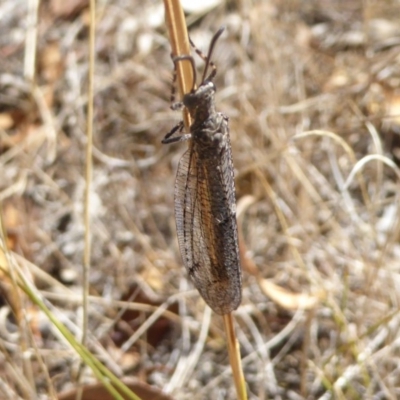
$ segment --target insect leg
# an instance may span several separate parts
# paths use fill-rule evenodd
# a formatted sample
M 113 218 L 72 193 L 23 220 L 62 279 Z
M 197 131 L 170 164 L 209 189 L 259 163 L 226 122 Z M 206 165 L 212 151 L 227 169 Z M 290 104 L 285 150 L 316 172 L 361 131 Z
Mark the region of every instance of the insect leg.
M 184 107 L 183 102 L 176 102 L 172 103 L 170 107 L 171 109 L 172 110 L 177 111 L 175 110 L 180 110 Z
M 181 133 L 184 127 L 183 121 L 182 121 L 177 125 L 168 133 L 166 135 L 162 141 L 163 144 L 168 144 L 187 140 L 191 138 L 191 133 L 172 137 L 173 134 L 177 132 Z
M 162 144 L 169 144 L 184 141 L 191 139 L 192 136 L 189 132 L 189 134 L 184 134 L 180 136 L 165 138 L 162 140 Z
M 176 66 L 174 62 L 173 76 L 171 89 L 170 102 L 173 105 L 175 102 L 176 87 L 177 73 Z M 172 53 L 171 54 L 171 59 L 173 60 L 174 57 Z M 172 109 L 172 106 L 171 107 Z
M 196 80 L 196 69 L 194 60 L 192 56 L 190 55 L 184 55 L 174 56 L 171 52 L 171 57 L 174 64 L 173 78 L 172 83 L 170 100 L 171 104 L 171 109 L 175 110 L 179 110 L 183 107 L 183 103 L 181 102 L 175 102 L 176 87 L 177 71 L 176 65 L 178 61 L 185 60 L 189 60 L 192 66 L 193 76 L 193 85 L 191 90 L 192 92 L 195 90 Z
M 195 62 L 192 56 L 190 55 L 180 55 L 172 58 L 173 61 L 176 67 L 176 64 L 176 63 L 182 60 L 189 60 L 192 66 L 193 76 L 193 85 L 191 90 L 192 92 L 195 90 L 196 80 L 197 79 L 196 74 L 196 69 Z M 175 74 L 176 72 L 176 68 L 175 69 Z

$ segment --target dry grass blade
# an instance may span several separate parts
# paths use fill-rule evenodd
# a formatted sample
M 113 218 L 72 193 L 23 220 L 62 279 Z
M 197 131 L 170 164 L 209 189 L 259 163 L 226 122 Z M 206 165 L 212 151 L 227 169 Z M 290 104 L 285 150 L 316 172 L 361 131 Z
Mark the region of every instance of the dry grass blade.
M 234 325 L 234 319 L 231 313 L 223 316 L 226 335 L 227 335 L 227 344 L 230 362 L 231 366 L 238 399 L 242 400 L 246 400 L 247 398 L 246 384 L 243 372 L 241 361 L 240 351 L 239 344 L 236 338 L 235 330 Z
M 89 278 L 91 263 L 91 249 L 92 235 L 91 210 L 92 204 L 91 199 L 93 172 L 93 147 L 94 103 L 94 84 L 95 62 L 95 42 L 96 20 L 96 0 L 90 0 L 89 8 L 90 12 L 89 35 L 88 49 L 89 57 L 88 82 L 87 96 L 88 100 L 87 108 L 86 129 L 86 136 L 87 140 L 86 145 L 85 181 L 84 210 L 84 225 L 85 229 L 84 238 L 83 271 L 82 300 L 83 298 L 82 337 L 81 342 L 82 346 L 87 346 L 87 341 L 89 325 Z M 80 384 L 81 382 L 84 363 L 80 365 L 77 379 L 78 383 L 77 400 L 82 400 L 83 388 Z
M 83 363 L 91 369 L 96 377 L 113 396 L 113 398 L 121 400 L 125 399 L 140 400 L 140 398 L 134 393 L 117 377 L 109 370 L 94 356 L 90 352 L 85 346 L 78 342 L 70 331 L 59 319 L 55 314 L 53 310 L 48 307 L 43 297 L 25 275 L 25 272 L 12 256 L 12 254 L 4 247 L 4 243 L 2 240 L 0 251 L 0 272 L 5 278 L 10 278 L 13 283 L 15 289 L 19 290 L 27 296 L 27 298 L 43 312 L 57 331 L 76 352 L 81 358 Z M 28 331 L 32 336 L 31 327 L 26 326 L 25 329 L 28 335 Z M 54 394 L 52 386 L 50 386 L 49 392 Z M 27 374 L 30 370 L 30 364 L 28 364 L 29 368 Z
M 26 36 L 24 63 L 24 75 L 27 80 L 33 85 L 35 84 L 36 72 L 36 61 L 37 43 L 37 39 L 38 15 L 40 0 L 28 0 L 28 18 L 27 22 L 28 28 L 26 32 Z
M 190 54 L 190 46 L 188 34 L 185 21 L 184 13 L 179 0 L 164 0 L 166 22 L 173 56 L 178 56 Z M 178 87 L 181 97 L 185 94 L 189 92 L 193 85 L 193 71 L 190 62 L 184 60 L 176 64 Z M 183 111 L 183 119 L 187 129 L 190 125 L 191 121 L 188 113 L 185 108 Z
M 83 272 L 83 323 L 82 332 L 83 330 L 82 344 L 85 345 L 88 328 L 88 307 L 89 285 L 89 278 L 91 259 L 91 243 L 92 239 L 91 226 L 91 210 L 92 204 L 91 199 L 93 172 L 93 147 L 94 103 L 94 84 L 95 62 L 95 42 L 96 20 L 96 4 L 95 0 L 90 0 L 90 8 L 89 55 L 88 86 L 88 104 L 86 133 L 87 137 L 86 150 L 85 188 L 84 205 L 84 224 L 85 228 L 84 243 Z
M 186 55 L 190 54 L 188 46 L 188 37 L 182 10 L 178 1 L 165 1 L 166 17 L 172 49 L 172 55 L 177 56 Z M 233 323 L 233 317 L 231 313 L 223 315 L 225 330 L 227 338 L 227 346 L 235 385 L 238 398 L 241 400 L 247 399 L 246 387 L 240 359 L 239 345 L 237 341 Z M 178 72 L 178 80 L 181 94 L 189 93 L 189 88 L 192 89 L 193 76 L 195 71 L 190 75 L 185 75 L 186 70 L 180 67 L 181 62 L 177 64 Z M 223 31 L 221 30 L 215 35 L 211 45 L 210 54 L 212 51 L 212 46 Z M 212 234 L 212 228 L 208 226 L 208 231 L 202 234 L 209 235 L 209 240 L 214 237 Z M 198 287 L 199 291 L 203 292 L 204 289 Z M 206 269 L 206 264 L 201 267 Z M 222 285 L 220 290 L 225 290 Z M 210 60 L 207 57 L 207 65 Z M 182 207 L 186 210 L 186 204 Z M 224 249 L 218 249 L 221 253 Z M 185 126 L 188 127 L 186 119 Z M 188 271 L 193 267 L 190 265 Z M 204 76 L 207 72 L 205 68 Z M 225 172 L 230 174 L 230 170 Z M 179 212 L 183 211 L 179 207 Z M 229 147 L 229 156 L 231 151 Z M 189 66 L 189 63 L 184 64 Z M 186 106 L 185 109 L 190 109 Z M 215 186 L 214 190 L 218 189 Z M 217 171 L 212 172 L 217 173 Z

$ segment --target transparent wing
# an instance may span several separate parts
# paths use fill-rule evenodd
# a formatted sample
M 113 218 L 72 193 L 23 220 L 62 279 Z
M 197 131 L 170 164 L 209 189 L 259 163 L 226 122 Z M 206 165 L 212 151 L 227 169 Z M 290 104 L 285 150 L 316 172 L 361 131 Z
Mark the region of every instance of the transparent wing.
M 238 307 L 241 297 L 241 278 L 237 237 L 235 197 L 233 169 L 229 137 L 225 150 L 216 157 L 211 150 L 207 152 L 207 156 L 199 158 L 199 152 L 195 144 L 185 153 L 179 164 L 175 188 L 175 209 L 178 239 L 184 264 L 195 286 L 209 306 L 219 314 L 227 314 Z
M 195 198 L 196 182 L 196 175 L 194 170 L 190 171 L 191 149 L 190 147 L 185 153 L 180 160 L 176 177 L 175 186 L 175 214 L 177 233 L 179 245 L 184 264 L 188 271 L 193 262 L 193 246 L 191 245 L 193 237 L 193 230 L 188 231 L 185 227 L 187 220 L 192 221 L 194 213 L 193 204 L 193 198 Z

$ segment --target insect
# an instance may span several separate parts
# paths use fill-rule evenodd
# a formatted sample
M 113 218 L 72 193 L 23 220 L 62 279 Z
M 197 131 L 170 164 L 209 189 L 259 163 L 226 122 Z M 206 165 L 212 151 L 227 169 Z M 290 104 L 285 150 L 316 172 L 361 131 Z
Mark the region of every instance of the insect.
M 182 133 L 184 126 L 182 121 L 166 135 L 162 142 L 166 144 L 191 139 L 190 146 L 180 160 L 175 183 L 175 213 L 178 241 L 184 264 L 189 276 L 206 303 L 219 315 L 227 314 L 236 309 L 241 301 L 241 276 L 236 215 L 236 204 L 232 155 L 227 117 L 215 109 L 215 96 L 216 88 L 213 82 L 216 72 L 216 67 L 210 60 L 214 46 L 225 28 L 220 28 L 211 40 L 207 57 L 196 49 L 197 53 L 205 60 L 205 67 L 200 86 L 196 88 L 196 74 L 194 58 L 190 55 L 184 55 L 173 58 L 174 64 L 185 59 L 192 63 L 194 82 L 191 91 L 183 96 L 182 106 L 187 108 L 192 120 L 189 133 L 173 137 L 175 132 Z M 207 77 L 207 72 L 209 65 L 213 69 Z

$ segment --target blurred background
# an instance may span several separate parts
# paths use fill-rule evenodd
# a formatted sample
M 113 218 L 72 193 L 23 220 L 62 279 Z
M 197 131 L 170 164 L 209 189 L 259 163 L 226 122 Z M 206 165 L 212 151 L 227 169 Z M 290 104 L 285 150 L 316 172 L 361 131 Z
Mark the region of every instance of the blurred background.
M 202 1 L 183 1 L 190 36 L 197 47 L 206 52 L 211 38 L 221 25 L 227 26 L 214 51 L 218 109 L 229 117 L 236 180 L 243 274 L 243 301 L 235 314 L 249 399 L 395 399 L 400 396 L 399 301 L 400 276 L 399 215 L 400 108 L 400 1 L 291 0 Z M 178 249 L 173 210 L 173 189 L 177 165 L 187 144 L 161 145 L 161 140 L 182 117 L 170 108 L 173 68 L 161 1 L 98 0 L 96 37 L 94 167 L 90 210 L 93 224 L 92 257 L 90 276 L 89 349 L 120 377 L 133 377 L 170 394 L 175 399 L 224 399 L 235 398 L 221 317 L 211 314 L 187 278 Z M 82 260 L 84 245 L 84 211 L 89 12 L 87 0 L 50 0 L 44 1 L 0 0 L 0 199 L 7 246 L 23 264 L 25 273 L 67 326 L 81 325 Z M 75 386 L 77 356 L 63 341 L 43 313 L 22 296 L 21 304 L 3 270 L 0 303 L 0 379 L 5 398 L 50 397 L 49 381 L 57 394 Z M 22 344 L 19 317 L 22 308 L 29 333 Z M 33 355 L 29 359 L 32 376 L 20 379 L 24 367 L 26 351 Z M 148 317 L 160 306 L 170 311 L 149 322 Z M 83 382 L 96 381 L 88 368 Z M 200 77 L 204 62 L 196 58 Z

